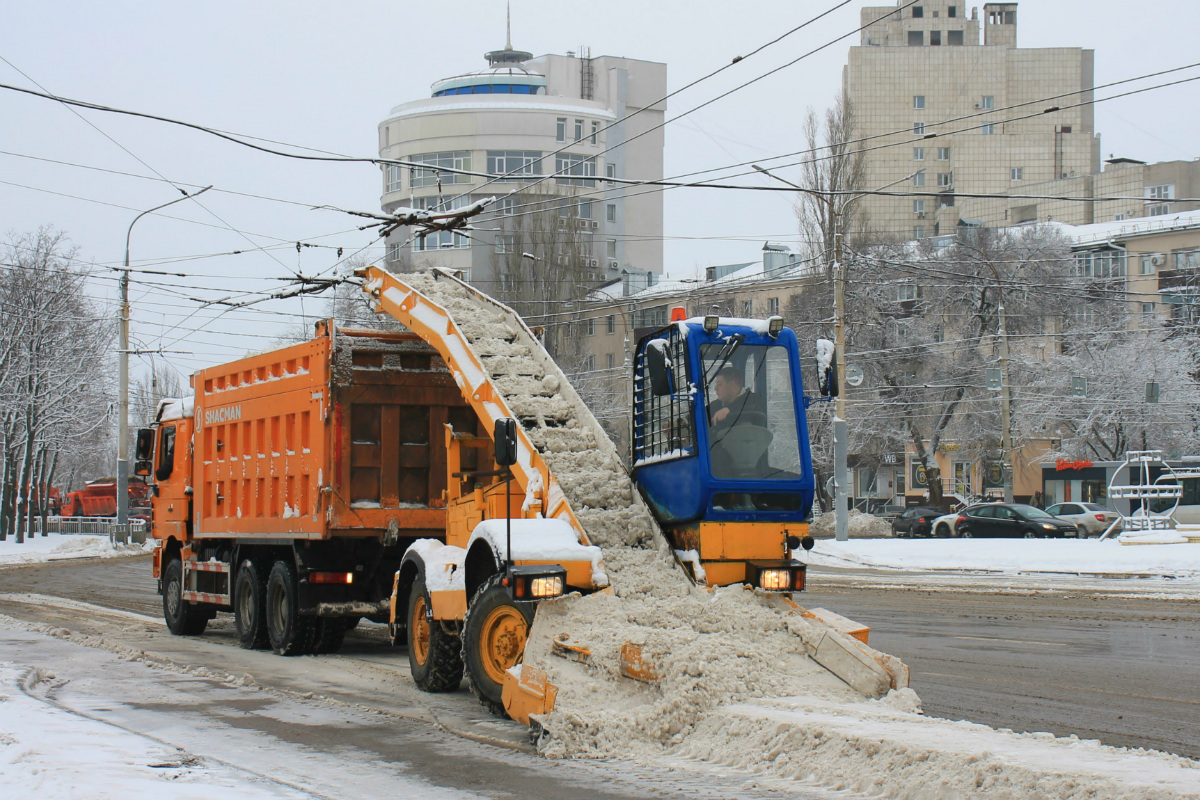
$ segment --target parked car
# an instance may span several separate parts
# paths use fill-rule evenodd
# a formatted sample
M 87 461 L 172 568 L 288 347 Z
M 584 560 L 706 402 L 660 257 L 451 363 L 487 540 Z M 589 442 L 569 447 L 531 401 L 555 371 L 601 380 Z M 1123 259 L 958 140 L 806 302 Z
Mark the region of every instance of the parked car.
M 932 521 L 933 537 L 944 538 L 957 536 L 957 523 L 960 516 L 959 512 L 941 515 Z
M 1033 538 L 1050 537 L 1061 538 L 1076 533 L 1075 524 L 1055 517 L 1040 509 L 1030 505 L 1020 504 L 992 503 L 968 507 L 960 513 L 957 525 L 958 534 L 963 537 L 1016 537 Z
M 1092 535 L 1100 535 L 1114 523 L 1120 519 L 1120 515 L 1116 512 L 1094 503 L 1072 502 L 1064 502 L 1047 507 L 1046 512 L 1051 515 L 1071 522 L 1075 525 L 1077 537 L 1081 538 Z M 1119 532 L 1122 526 L 1118 524 L 1114 532 Z
M 907 509 L 891 521 L 893 535 L 899 537 L 931 536 L 933 530 L 932 523 L 935 518 L 941 515 L 941 510 L 925 507 L 915 507 Z

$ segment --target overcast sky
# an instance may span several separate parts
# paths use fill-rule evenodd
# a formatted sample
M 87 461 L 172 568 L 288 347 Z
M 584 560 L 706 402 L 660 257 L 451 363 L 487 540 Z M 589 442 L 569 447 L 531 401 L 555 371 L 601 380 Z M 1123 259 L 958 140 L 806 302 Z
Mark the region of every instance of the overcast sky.
M 504 1 L 464 0 L 454 3 L 290 0 L 286 2 L 21 2 L 6 0 L 0 49 L 0 83 L 47 90 L 58 95 L 195 122 L 232 132 L 349 155 L 376 156 L 376 126 L 393 105 L 428 96 L 432 81 L 484 67 L 483 53 L 504 43 Z M 139 284 L 133 288 L 135 334 L 141 344 L 191 352 L 169 357 L 183 373 L 263 348 L 302 307 L 295 300 L 219 317 L 185 297 L 215 297 L 225 291 L 276 289 L 292 269 L 314 274 L 336 264 L 334 249 L 294 248 L 297 240 L 353 252 L 371 242 L 355 218 L 311 205 L 377 211 L 381 184 L 378 168 L 369 165 L 315 164 L 260 154 L 195 131 L 92 111 L 74 112 L 52 102 L 0 89 L 0 205 L 4 234 L 52 225 L 67 233 L 89 263 L 120 265 L 126 229 L 136 213 L 179 196 L 156 176 L 218 190 L 139 222 L 133 233 L 133 263 L 145 266 L 191 256 L 169 267 L 192 277 L 155 279 L 178 284 L 171 294 Z M 513 45 L 539 54 L 577 50 L 666 62 L 671 89 L 684 85 L 834 5 L 836 1 L 802 2 L 679 0 L 607 0 L 601 3 L 513 0 Z M 807 106 L 825 107 L 837 92 L 851 37 L 666 128 L 666 172 L 669 176 L 802 149 L 799 124 Z M 1020 4 L 1020 47 L 1079 46 L 1096 50 L 1096 84 L 1195 62 L 1196 6 L 1185 0 L 1154 0 L 1138 4 L 1108 0 L 1027 0 Z M 711 190 L 674 190 L 666 193 L 666 262 L 668 273 L 683 277 L 708 264 L 758 260 L 763 241 L 796 237 L 790 197 Z M 1103 152 L 1156 161 L 1199 157 L 1200 84 L 1187 84 L 1097 106 Z M 820 22 L 670 101 L 669 118 L 856 29 L 863 2 L 852 2 Z M 98 295 L 114 296 L 112 280 L 93 281 Z M 39 161 L 30 156 L 129 174 L 123 175 Z M 319 314 L 319 301 L 307 300 L 302 310 Z

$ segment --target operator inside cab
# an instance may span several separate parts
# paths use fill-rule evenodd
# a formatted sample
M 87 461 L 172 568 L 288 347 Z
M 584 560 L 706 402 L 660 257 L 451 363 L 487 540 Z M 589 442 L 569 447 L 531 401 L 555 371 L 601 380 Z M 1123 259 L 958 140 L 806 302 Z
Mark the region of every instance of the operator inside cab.
M 715 478 L 752 478 L 761 477 L 766 454 L 773 435 L 767 428 L 766 404 L 761 397 L 747 388 L 743 371 L 731 364 L 726 364 L 713 379 L 712 388 L 715 397 L 708 402 L 712 468 Z

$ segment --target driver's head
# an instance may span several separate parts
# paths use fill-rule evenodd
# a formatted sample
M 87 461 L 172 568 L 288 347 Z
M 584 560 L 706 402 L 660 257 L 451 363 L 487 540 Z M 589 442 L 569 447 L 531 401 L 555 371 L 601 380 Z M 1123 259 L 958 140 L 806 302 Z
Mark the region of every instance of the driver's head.
M 728 404 L 738 397 L 744 387 L 744 377 L 738 369 L 730 365 L 721 369 L 714 381 L 714 389 L 718 399 L 723 403 Z

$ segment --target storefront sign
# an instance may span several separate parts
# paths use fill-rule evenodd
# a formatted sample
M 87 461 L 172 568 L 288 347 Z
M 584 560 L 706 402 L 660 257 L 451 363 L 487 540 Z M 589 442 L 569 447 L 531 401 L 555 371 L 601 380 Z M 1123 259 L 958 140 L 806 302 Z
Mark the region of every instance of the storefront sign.
M 1086 460 L 1077 460 L 1073 461 L 1066 459 L 1056 459 L 1056 471 L 1077 470 L 1089 468 L 1093 466 L 1093 462 Z

